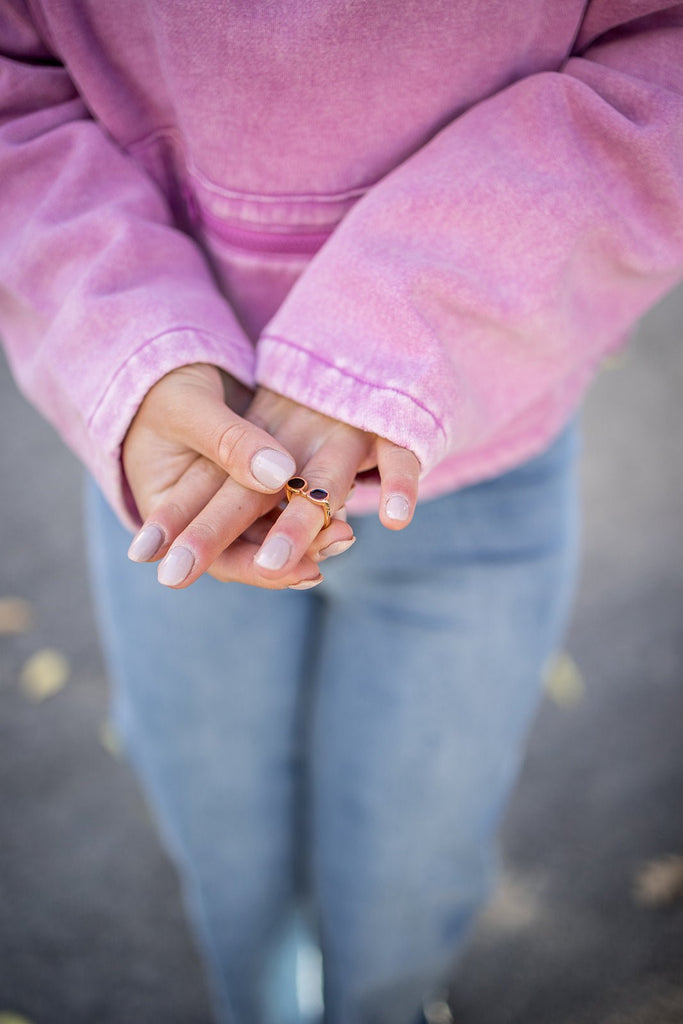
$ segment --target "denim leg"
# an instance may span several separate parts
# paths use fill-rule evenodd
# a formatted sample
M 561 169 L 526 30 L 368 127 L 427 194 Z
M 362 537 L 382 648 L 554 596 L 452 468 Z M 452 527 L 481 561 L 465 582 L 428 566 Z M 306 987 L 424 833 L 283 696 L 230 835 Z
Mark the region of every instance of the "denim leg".
M 231 1024 L 257 1024 L 263 1019 L 261 983 L 268 947 L 290 909 L 297 882 L 296 850 L 302 826 L 302 764 L 299 756 L 305 725 L 307 657 L 304 645 L 315 609 L 305 593 L 280 593 L 233 585 L 222 585 L 207 577 L 180 593 L 158 585 L 154 566 L 131 564 L 125 556 L 129 538 L 92 485 L 88 497 L 92 575 L 111 680 L 115 723 L 141 780 L 167 846 L 180 871 L 186 903 L 204 953 L 219 1020 Z
M 90 495 L 91 559 L 105 647 L 111 670 L 116 720 L 181 874 L 188 907 L 203 945 L 221 1022 L 260 1024 L 262 974 L 269 947 L 291 906 L 298 867 L 308 859 L 304 812 L 311 790 L 313 885 L 324 940 L 327 1024 L 410 1024 L 422 993 L 452 961 L 471 918 L 488 891 L 495 855 L 495 831 L 538 697 L 542 665 L 559 640 L 569 601 L 575 560 L 574 431 L 568 431 L 546 454 L 501 478 L 422 505 L 409 529 L 399 535 L 383 530 L 371 516 L 354 523 L 359 541 L 349 553 L 325 564 L 326 584 L 309 593 L 277 593 L 202 580 L 178 594 L 157 585 L 154 567 L 133 565 L 125 557 L 128 538 L 96 493 Z
M 327 570 L 318 665 L 312 764 L 315 881 L 325 956 L 326 1024 L 413 1024 L 421 996 L 452 963 L 470 921 L 489 891 L 496 860 L 495 834 L 507 795 L 516 777 L 525 738 L 538 702 L 543 666 L 558 644 L 567 614 L 576 561 L 577 529 L 574 471 L 575 431 L 570 430 L 544 455 L 502 477 L 420 506 L 413 524 L 402 534 L 390 534 L 369 518 L 355 524 L 357 545 Z

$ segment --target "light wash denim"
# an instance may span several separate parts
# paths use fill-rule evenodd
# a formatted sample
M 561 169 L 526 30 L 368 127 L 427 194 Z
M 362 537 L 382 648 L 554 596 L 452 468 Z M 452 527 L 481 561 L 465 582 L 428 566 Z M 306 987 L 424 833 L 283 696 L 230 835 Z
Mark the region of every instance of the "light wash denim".
M 221 1022 L 259 1024 L 265 1019 L 264 975 L 277 976 L 268 960 L 298 897 L 313 905 L 324 959 L 326 1024 L 414 1024 L 424 992 L 452 965 L 467 929 L 495 879 L 497 827 L 518 768 L 541 689 L 542 669 L 561 639 L 573 587 L 577 548 L 576 429 L 572 424 L 545 454 L 498 478 L 420 505 L 413 524 L 401 534 L 387 531 L 371 516 L 354 521 L 357 543 L 348 553 L 324 563 L 325 583 L 309 592 L 273 592 L 203 579 L 182 593 L 158 585 L 154 566 L 134 565 L 125 558 L 129 538 L 93 488 L 89 498 L 94 587 L 112 679 L 115 719 L 179 870 L 187 903 L 206 961 Z M 283 982 L 280 1001 L 283 1021 L 293 998 Z

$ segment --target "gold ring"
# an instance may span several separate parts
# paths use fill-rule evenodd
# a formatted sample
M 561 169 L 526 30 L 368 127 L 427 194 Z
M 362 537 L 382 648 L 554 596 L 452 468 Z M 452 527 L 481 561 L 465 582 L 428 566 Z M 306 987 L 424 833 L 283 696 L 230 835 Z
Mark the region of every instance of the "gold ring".
M 308 489 L 308 485 L 304 478 L 298 477 L 292 477 L 287 482 L 285 486 L 285 493 L 287 501 L 291 501 L 292 497 L 298 494 L 304 496 L 305 496 Z
M 288 502 L 296 495 L 302 496 L 320 508 L 323 513 L 324 521 L 322 529 L 326 529 L 330 525 L 332 516 L 329 498 L 329 492 L 323 488 L 310 488 L 306 480 L 301 477 L 294 477 L 289 479 L 285 486 L 285 494 Z
M 323 529 L 326 529 L 330 524 L 332 516 L 329 498 L 329 492 L 325 489 L 319 487 L 307 490 L 304 496 L 311 502 L 317 505 L 323 512 L 324 520 Z

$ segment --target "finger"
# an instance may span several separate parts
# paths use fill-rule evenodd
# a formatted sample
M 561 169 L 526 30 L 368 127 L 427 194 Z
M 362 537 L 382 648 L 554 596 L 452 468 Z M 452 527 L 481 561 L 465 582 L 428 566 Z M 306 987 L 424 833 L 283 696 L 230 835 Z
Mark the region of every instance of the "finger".
M 306 553 L 308 558 L 315 562 L 321 562 L 328 558 L 342 553 L 350 548 L 356 542 L 351 527 L 343 525 L 347 523 L 347 509 L 343 507 L 333 514 L 329 529 L 321 530 L 314 539 Z M 254 552 L 263 543 L 268 533 L 283 510 L 288 506 L 284 501 L 281 506 L 277 506 L 246 529 L 242 535 L 242 539 L 252 542 L 255 546 Z
M 296 470 L 294 459 L 281 444 L 266 431 L 233 412 L 218 394 L 192 386 L 180 386 L 176 394 L 171 429 L 175 440 L 180 441 L 212 461 L 245 487 L 263 492 L 279 491 Z
M 286 574 L 294 564 L 298 563 L 316 540 L 318 552 L 338 540 L 352 540 L 353 534 L 347 523 L 336 519 L 324 530 L 325 515 L 322 508 L 303 495 L 294 495 L 284 511 L 268 534 L 255 558 L 258 569 L 272 578 Z M 301 475 L 308 483 L 309 491 L 320 488 L 328 492 L 331 513 L 341 509 L 352 484 L 357 468 L 365 454 L 369 443 L 369 437 L 351 429 L 342 428 L 333 432 L 302 469 Z
M 268 511 L 275 499 L 271 496 L 261 494 L 243 487 L 229 477 L 186 527 L 177 536 L 159 566 L 158 573 L 159 582 L 174 589 L 188 586 L 213 564 L 223 551 L 239 537 L 253 523 Z
M 309 589 L 319 584 L 323 578 L 312 564 L 322 560 L 330 555 L 317 552 L 317 548 L 330 544 L 336 548 L 340 544 L 345 549 L 354 543 L 355 538 L 349 539 L 344 531 L 340 534 L 337 523 L 342 524 L 346 519 L 334 520 L 330 530 L 331 536 L 326 538 L 327 531 L 319 535 L 325 539 L 318 543 L 316 539 L 303 560 L 294 568 L 290 577 L 282 580 L 276 580 L 262 577 L 252 563 L 255 554 L 283 509 L 278 505 L 249 526 L 239 538 L 225 551 L 220 554 L 215 562 L 207 570 L 208 574 L 223 582 L 230 581 L 265 587 L 269 589 Z M 293 577 L 297 582 L 291 583 Z M 338 553 L 334 551 L 328 554 Z
M 241 538 L 233 543 L 228 550 L 222 553 L 208 570 L 208 574 L 222 582 L 236 582 L 268 589 L 281 590 L 285 589 L 306 590 L 311 589 L 324 581 L 317 564 L 306 556 L 283 576 L 275 578 L 261 574 L 253 559 L 258 549 L 258 545 Z
M 398 530 L 405 528 L 412 519 L 417 501 L 420 466 L 418 459 L 410 450 L 402 448 L 383 438 L 378 438 L 376 444 L 377 465 L 381 483 L 381 491 L 379 517 L 383 525 L 389 529 Z
M 226 479 L 225 472 L 209 460 L 199 455 L 175 485 L 170 489 L 148 515 L 132 542 L 128 551 L 128 557 L 135 562 L 156 561 L 165 555 L 169 546 L 214 496 Z
M 318 548 L 318 550 L 309 549 L 309 554 L 315 562 L 320 563 L 331 557 L 335 557 L 344 553 L 352 547 L 356 540 L 355 536 L 346 536 L 336 539 L 326 538 L 313 546 Z
M 307 556 L 317 563 L 323 562 L 327 559 L 341 554 L 349 550 L 356 540 L 352 529 L 345 520 L 333 515 L 329 527 L 319 531 L 306 552 Z
M 211 566 L 227 547 L 246 532 L 250 540 L 258 539 L 254 553 L 277 519 L 280 510 L 271 508 L 274 497 L 259 494 L 242 487 L 207 460 L 199 458 L 148 519 L 131 546 L 133 560 L 156 560 L 164 556 L 157 575 L 161 583 L 174 589 L 189 586 Z M 353 532 L 342 518 L 335 518 L 326 537 L 315 538 L 308 552 L 309 559 L 317 561 L 321 548 L 338 545 L 324 557 L 340 552 L 339 544 L 350 546 L 353 541 Z M 154 552 L 141 551 L 150 536 L 162 540 Z M 253 585 L 260 585 L 260 570 L 252 570 Z M 292 567 L 300 559 L 292 559 Z M 322 512 L 316 507 L 319 518 Z
M 222 566 L 222 577 L 262 587 L 264 579 L 269 579 L 272 586 L 272 577 L 263 577 L 259 566 L 244 567 L 243 542 L 251 542 L 251 558 L 279 517 L 277 509 L 269 509 L 267 504 L 273 498 L 256 494 L 228 479 L 181 533 L 175 539 L 159 567 L 158 574 L 159 582 L 174 589 L 184 588 L 190 585 L 211 568 L 214 576 L 217 562 Z M 317 560 L 320 548 L 335 546 L 331 554 L 340 552 L 339 545 L 351 546 L 354 538 L 351 528 L 341 519 L 335 519 L 322 539 L 313 543 L 300 559 L 293 560 L 280 585 L 285 587 L 301 581 L 304 575 L 310 577 L 309 569 Z M 223 557 L 227 548 L 241 543 L 235 563 Z

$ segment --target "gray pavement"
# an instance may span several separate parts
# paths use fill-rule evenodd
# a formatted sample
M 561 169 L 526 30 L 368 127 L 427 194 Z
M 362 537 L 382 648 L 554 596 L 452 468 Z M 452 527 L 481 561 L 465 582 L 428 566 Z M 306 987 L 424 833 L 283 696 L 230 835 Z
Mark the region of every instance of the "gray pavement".
M 649 315 L 619 365 L 600 374 L 584 411 L 584 565 L 567 648 L 575 665 L 555 674 L 537 721 L 504 831 L 505 870 L 501 890 L 453 973 L 453 1003 L 459 1024 L 681 1024 L 683 1020 L 683 884 L 680 863 L 663 859 L 683 853 L 683 293 L 679 291 Z M 38 1024 L 208 1024 L 209 1013 L 197 958 L 185 926 L 174 874 L 161 850 L 129 769 L 107 749 L 105 680 L 88 596 L 80 514 L 81 472 L 74 459 L 17 393 L 3 362 L 0 366 L 0 598 L 21 598 L 29 603 L 33 621 L 8 632 L 23 606 L 0 604 L 0 754 L 0 1013 L 17 1013 Z M 45 648 L 60 652 L 66 662 L 57 659 L 29 660 Z M 51 684 L 55 694 L 36 699 Z

